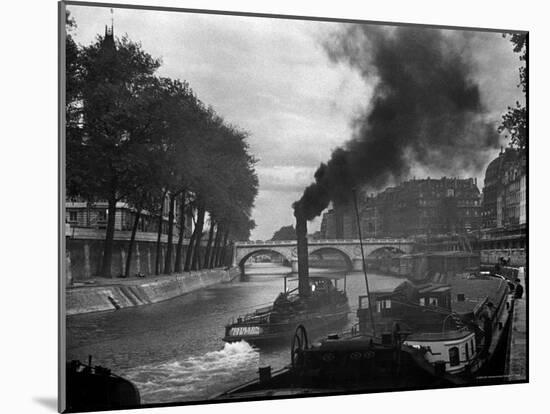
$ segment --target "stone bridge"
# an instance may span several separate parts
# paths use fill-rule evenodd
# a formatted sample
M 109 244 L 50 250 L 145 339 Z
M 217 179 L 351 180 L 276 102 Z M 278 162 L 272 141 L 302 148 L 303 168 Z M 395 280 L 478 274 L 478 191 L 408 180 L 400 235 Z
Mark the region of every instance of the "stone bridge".
M 235 243 L 233 254 L 233 265 L 244 269 L 245 262 L 251 257 L 258 254 L 275 252 L 279 254 L 292 265 L 292 271 L 296 273 L 298 269 L 297 260 L 297 241 L 291 241 L 240 242 Z M 315 253 L 332 252 L 338 252 L 344 259 L 347 262 L 349 270 L 362 270 L 362 261 L 360 244 L 359 239 L 344 240 L 340 239 L 334 240 L 308 240 L 308 251 L 310 256 Z M 389 251 L 400 253 L 412 253 L 415 245 L 414 241 L 406 239 L 383 238 L 385 239 L 363 239 L 363 243 L 364 253 L 366 258 L 378 252 Z

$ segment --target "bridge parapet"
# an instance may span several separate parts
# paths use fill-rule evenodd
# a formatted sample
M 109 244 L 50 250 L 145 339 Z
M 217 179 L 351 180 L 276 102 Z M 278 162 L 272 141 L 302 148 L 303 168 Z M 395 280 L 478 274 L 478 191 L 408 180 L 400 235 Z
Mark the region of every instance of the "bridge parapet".
M 243 266 L 247 259 L 255 254 L 263 252 L 274 252 L 279 254 L 292 264 L 294 269 L 297 266 L 296 261 L 296 240 L 292 240 L 284 241 L 279 240 L 275 241 L 256 241 L 236 242 L 234 250 L 233 265 Z M 359 239 L 322 239 L 320 240 L 308 240 L 308 247 L 309 255 L 323 249 L 331 249 L 338 252 L 345 257 L 354 270 L 362 267 L 362 257 Z M 411 253 L 416 243 L 414 240 L 402 238 L 367 238 L 362 240 L 364 247 L 365 256 L 369 256 L 372 253 L 380 249 L 397 249 L 404 253 Z
M 362 238 L 363 244 L 414 244 L 416 244 L 414 240 L 403 238 Z M 259 246 L 282 245 L 296 245 L 296 240 L 276 240 L 272 241 L 243 241 L 235 242 L 235 246 Z M 344 244 L 358 244 L 360 243 L 359 239 L 315 239 L 313 240 L 308 240 L 308 244 L 318 245 L 319 244 L 333 244 L 337 245 Z

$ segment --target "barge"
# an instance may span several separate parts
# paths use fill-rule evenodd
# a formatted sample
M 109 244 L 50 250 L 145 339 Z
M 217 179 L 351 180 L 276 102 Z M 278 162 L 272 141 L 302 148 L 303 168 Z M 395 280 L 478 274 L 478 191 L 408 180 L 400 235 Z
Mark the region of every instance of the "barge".
M 374 321 L 377 331 L 388 332 L 397 328 L 410 332 L 404 344 L 423 350 L 425 358 L 430 364 L 444 364 L 446 372 L 463 376 L 470 381 L 476 381 L 476 377 L 492 360 L 497 350 L 506 337 L 506 332 L 513 306 L 513 295 L 506 280 L 500 277 L 470 273 L 458 273 L 438 278 L 438 282 L 429 282 L 415 285 L 408 281 L 402 283 L 391 292 L 372 294 Z M 362 303 L 369 300 L 360 296 L 358 312 L 359 325 L 364 327 L 368 323 L 366 308 Z

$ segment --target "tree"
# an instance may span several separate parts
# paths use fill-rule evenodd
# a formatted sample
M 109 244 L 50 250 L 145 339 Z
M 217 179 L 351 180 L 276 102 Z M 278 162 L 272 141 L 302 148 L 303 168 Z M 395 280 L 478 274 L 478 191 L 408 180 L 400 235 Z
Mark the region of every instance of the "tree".
M 183 191 L 181 195 L 180 204 L 179 221 L 179 225 L 178 242 L 176 250 L 176 257 L 174 267 L 174 271 L 179 272 L 183 271 L 183 264 L 182 260 L 183 252 L 183 240 L 185 236 L 185 231 L 186 221 L 185 223 L 187 208 L 187 200 L 186 191 Z
M 288 225 L 290 226 L 284 226 L 282 227 L 274 233 L 271 239 L 272 240 L 296 240 L 296 234 L 295 229 L 293 225 Z
M 502 117 L 502 122 L 498 129 L 499 132 L 507 131 L 509 133 L 510 143 L 511 146 L 518 149 L 522 152 L 525 151 L 527 144 L 527 110 L 525 105 L 517 101 L 515 107 L 508 107 L 507 111 Z M 526 62 L 527 58 L 527 46 L 528 40 L 527 33 L 516 33 L 511 35 L 511 41 L 514 46 L 513 51 L 520 54 L 519 58 L 521 62 Z M 526 97 L 527 89 L 527 75 L 526 68 L 523 64 L 519 70 L 519 76 L 520 82 L 517 86 L 522 88 L 523 93 Z
M 93 200 L 107 200 L 108 204 L 107 225 L 101 270 L 102 277 L 111 277 L 112 248 L 114 235 L 116 203 L 128 196 L 134 183 L 135 163 L 143 149 L 142 130 L 147 128 L 148 119 L 142 117 L 144 104 L 142 94 L 150 84 L 152 76 L 161 63 L 143 51 L 138 43 L 132 42 L 125 37 L 117 39 L 106 33 L 105 37 L 98 37 L 95 43 L 81 49 L 78 54 L 78 65 L 80 70 L 77 106 L 80 110 L 78 133 L 67 133 L 67 167 L 68 195 L 72 193 Z

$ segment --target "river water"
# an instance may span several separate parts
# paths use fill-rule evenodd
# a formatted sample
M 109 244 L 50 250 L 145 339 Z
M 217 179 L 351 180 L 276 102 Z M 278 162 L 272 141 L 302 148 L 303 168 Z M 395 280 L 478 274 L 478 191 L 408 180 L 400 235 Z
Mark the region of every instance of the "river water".
M 240 314 L 250 312 L 260 306 L 270 304 L 283 289 L 283 275 L 289 272 L 289 268 L 267 264 L 253 264 L 247 267 L 245 277 L 229 283 L 220 284 L 160 303 L 115 311 L 69 316 L 67 320 L 67 350 L 68 360 L 77 359 L 87 361 L 88 355 L 92 355 L 94 365 L 102 365 L 129 379 L 137 385 L 144 403 L 157 403 L 202 400 L 256 377 L 259 366 L 270 365 L 274 370 L 288 365 L 290 358 L 290 344 L 273 345 L 268 349 L 256 349 L 245 342 L 226 344 L 221 340 L 224 333 L 224 325 L 232 318 Z M 347 293 L 352 311 L 347 325 L 342 326 L 341 330 L 348 329 L 356 320 L 355 313 L 359 295 L 366 295 L 364 275 L 360 273 L 349 273 L 347 279 Z M 371 291 L 393 290 L 403 279 L 371 273 L 368 277 Z

